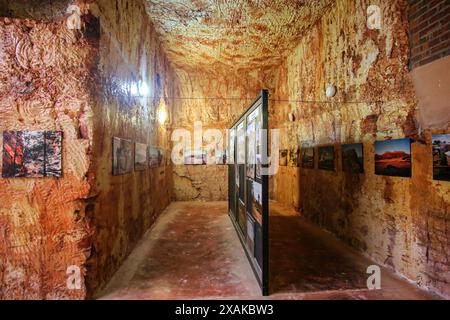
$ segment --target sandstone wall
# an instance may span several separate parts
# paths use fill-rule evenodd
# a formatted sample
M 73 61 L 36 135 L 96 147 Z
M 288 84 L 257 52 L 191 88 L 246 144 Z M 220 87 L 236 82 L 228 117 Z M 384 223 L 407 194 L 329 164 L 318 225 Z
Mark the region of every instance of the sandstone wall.
M 164 167 L 148 169 L 121 176 L 112 176 L 112 137 L 118 137 L 167 149 L 170 149 L 170 127 L 158 122 L 158 112 L 163 109 L 171 116 L 177 80 L 166 58 L 161 49 L 152 25 L 148 21 L 143 4 L 139 1 L 118 0 L 113 3 L 106 1 L 98 1 L 98 7 L 93 7 L 93 12 L 100 18 L 100 48 L 99 75 L 101 86 L 97 100 L 94 123 L 96 137 L 93 149 L 96 179 L 94 188 L 96 196 L 93 200 L 92 207 L 95 230 L 94 234 L 93 253 L 89 261 L 88 284 L 91 293 L 102 288 L 134 247 L 138 241 L 172 199 L 172 167 L 167 163 Z M 130 88 L 141 80 L 148 85 L 148 97 L 132 96 Z
M 218 129 L 223 132 L 224 144 L 226 148 L 226 131 L 242 114 L 259 94 L 261 89 L 274 87 L 274 74 L 271 68 L 256 70 L 238 70 L 228 69 L 228 73 L 215 73 L 210 70 L 186 70 L 178 69 L 177 73 L 180 85 L 179 93 L 175 100 L 173 130 L 184 129 L 191 132 L 192 144 L 194 143 L 194 122 L 201 122 L 204 134 L 207 129 Z M 179 201 L 197 200 L 202 201 L 213 201 L 226 200 L 228 196 L 227 176 L 228 172 L 227 166 L 210 165 L 206 166 L 195 166 L 175 166 L 173 171 L 175 199 Z M 202 145 L 207 146 L 205 138 Z
M 23 178 L 7 179 L 0 178 L 0 299 L 45 299 L 68 298 L 82 299 L 93 296 L 109 279 L 137 242 L 172 199 L 172 170 L 168 161 L 163 167 L 112 177 L 112 137 L 118 137 L 170 149 L 170 125 L 158 123 L 158 110 L 164 110 L 171 116 L 173 105 L 172 97 L 176 95 L 177 79 L 161 49 L 152 25 L 148 21 L 142 1 L 119 0 L 114 3 L 105 0 L 90 5 L 80 0 L 84 15 L 82 30 L 68 30 L 64 21 L 46 23 L 29 20 L 13 20 L 4 18 L 0 19 L 0 74 L 0 130 L 63 130 L 63 179 L 27 179 Z M 71 264 L 80 267 L 82 274 L 82 290 L 68 290 L 66 270 Z M 148 85 L 148 97 L 131 95 L 132 86 L 142 81 Z
M 416 128 L 416 99 L 408 72 L 408 49 L 406 1 L 376 1 L 382 10 L 383 22 L 381 30 L 369 30 L 366 26 L 366 7 L 374 2 L 341 0 L 337 2 L 305 36 L 278 71 L 276 90 L 272 97 L 279 101 L 271 104 L 271 126 L 282 128 L 282 149 L 306 142 L 316 147 L 322 145 L 337 145 L 338 172 L 283 167 L 271 182 L 273 198 L 293 207 L 299 207 L 305 216 L 333 232 L 380 263 L 390 267 L 400 274 L 423 286 L 445 295 L 450 296 L 450 239 L 449 235 L 450 219 L 449 213 L 450 199 L 449 182 L 432 181 L 431 133 L 449 133 L 449 123 L 431 131 Z M 374 140 L 412 137 L 413 171 L 411 179 L 374 175 Z M 365 175 L 354 175 L 342 173 L 339 143 L 364 143 Z M 328 99 L 324 96 L 327 84 L 335 84 L 338 90 L 335 98 Z M 297 120 L 290 122 L 287 116 L 291 111 Z M 300 196 L 291 190 L 299 189 Z
M 48 178 L 16 178 L 10 179 L 0 178 L 0 299 L 79 299 L 86 295 L 85 286 L 80 290 L 68 290 L 66 284 L 66 270 L 69 265 L 78 265 L 84 275 L 86 259 L 90 255 L 91 231 L 88 210 L 85 200 L 91 194 L 92 178 L 92 148 L 94 137 L 93 109 L 94 103 L 90 92 L 95 82 L 90 70 L 96 66 L 96 42 L 85 32 L 68 30 L 63 22 L 45 23 L 28 20 L 13 20 L 0 17 L 0 131 L 11 130 L 21 131 L 48 130 L 63 131 L 63 175 L 62 179 Z

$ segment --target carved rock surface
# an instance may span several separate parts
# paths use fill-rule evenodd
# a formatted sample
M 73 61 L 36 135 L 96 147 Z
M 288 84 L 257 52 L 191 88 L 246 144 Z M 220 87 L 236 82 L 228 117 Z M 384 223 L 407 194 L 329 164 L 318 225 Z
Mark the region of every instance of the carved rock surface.
M 86 259 L 90 255 L 91 243 L 90 213 L 85 200 L 90 195 L 92 179 L 91 175 L 93 132 L 91 88 L 94 82 L 90 71 L 95 64 L 96 51 L 84 37 L 66 29 L 64 23 L 41 23 L 29 20 L 14 20 L 2 18 L 0 22 L 0 131 L 9 130 L 37 131 L 48 130 L 63 131 L 63 177 L 59 179 L 46 178 L 40 179 L 17 178 L 13 179 L 0 179 L 0 299 L 83 299 L 87 293 L 83 282 L 82 290 L 69 290 L 66 285 L 68 266 L 74 265 L 80 267 L 82 276 L 86 273 Z
M 281 129 L 281 149 L 304 144 L 315 146 L 336 145 L 337 172 L 284 167 L 271 180 L 271 194 L 273 198 L 292 207 L 300 207 L 302 214 L 336 234 L 380 263 L 389 267 L 420 285 L 450 297 L 450 265 L 448 257 L 450 250 L 450 190 L 448 182 L 432 181 L 431 133 L 445 133 L 446 126 L 419 134 L 415 122 L 417 112 L 416 99 L 408 70 L 408 41 L 406 11 L 406 1 L 382 2 L 383 28 L 379 30 L 367 30 L 365 10 L 368 1 L 339 1 L 309 31 L 279 69 L 273 98 L 278 101 L 271 104 L 270 123 L 272 127 Z M 374 175 L 374 140 L 412 137 L 412 178 L 383 177 Z M 364 143 L 365 171 L 364 175 L 353 175 L 342 172 L 340 143 Z M 331 99 L 325 98 L 325 88 L 330 84 L 337 85 L 337 95 Z M 287 116 L 291 111 L 296 114 L 296 121 L 290 123 Z M 300 190 L 300 199 L 292 190 Z
M 293 0 L 253 0 L 249 1 L 233 0 L 221 0 L 217 1 L 207 0 L 198 1 L 192 0 L 146 0 L 148 13 L 152 20 L 163 43 L 169 58 L 176 66 L 184 69 L 195 70 L 199 69 L 221 71 L 226 75 L 230 69 L 243 69 L 247 70 L 279 64 L 286 50 L 293 48 L 306 31 L 334 1 L 330 0 L 301 1 Z
M 97 1 L 97 6 L 92 7 L 92 12 L 100 18 L 101 23 L 99 51 L 99 77 L 100 87 L 96 96 L 94 127 L 96 139 L 93 148 L 96 183 L 93 190 L 96 195 L 94 213 L 95 227 L 93 253 L 89 260 L 88 287 L 90 293 L 95 295 L 108 281 L 144 234 L 151 226 L 172 199 L 172 169 L 168 162 L 163 166 L 120 176 L 112 176 L 112 137 L 118 137 L 170 150 L 170 130 L 165 126 L 158 123 L 157 111 L 163 108 L 171 116 L 173 105 L 172 99 L 177 89 L 177 79 L 162 49 L 151 24 L 140 1 L 118 1 L 116 7 L 108 0 Z M 149 97 L 133 94 L 129 88 L 140 83 L 147 83 Z
M 60 19 L 64 16 L 69 5 L 75 2 L 87 2 L 85 1 L 63 0 L 0 0 L 0 16 L 7 17 L 24 19 L 29 18 L 37 20 L 42 20 L 51 21 L 56 19 Z

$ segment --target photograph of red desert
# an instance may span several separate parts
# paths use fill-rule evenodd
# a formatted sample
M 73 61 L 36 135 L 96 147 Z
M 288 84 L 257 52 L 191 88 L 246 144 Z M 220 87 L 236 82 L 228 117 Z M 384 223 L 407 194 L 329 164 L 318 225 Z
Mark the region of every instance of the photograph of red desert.
M 375 144 L 375 173 L 379 175 L 406 177 L 411 177 L 411 139 L 394 139 L 396 140 L 377 141 Z

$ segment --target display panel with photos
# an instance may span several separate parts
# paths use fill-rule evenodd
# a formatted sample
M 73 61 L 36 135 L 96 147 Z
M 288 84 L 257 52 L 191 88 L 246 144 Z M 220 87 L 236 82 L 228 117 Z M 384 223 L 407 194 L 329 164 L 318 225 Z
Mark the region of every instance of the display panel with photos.
M 263 91 L 261 95 L 231 128 L 228 153 L 236 156 L 236 163 L 229 162 L 229 181 L 234 181 L 229 186 L 229 212 L 256 276 L 264 294 L 268 294 L 268 176 L 264 174 L 265 164 L 267 164 L 267 154 L 263 154 L 269 149 L 264 145 L 268 140 L 266 136 L 268 125 L 268 96 L 267 91 Z

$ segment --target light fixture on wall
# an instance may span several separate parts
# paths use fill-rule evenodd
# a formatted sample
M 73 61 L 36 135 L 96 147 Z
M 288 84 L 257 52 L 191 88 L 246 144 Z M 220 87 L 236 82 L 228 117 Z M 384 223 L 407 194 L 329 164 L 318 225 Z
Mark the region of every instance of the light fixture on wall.
M 142 97 L 148 97 L 150 92 L 149 87 L 145 81 L 140 81 L 138 85 L 139 96 L 140 95 Z
M 329 85 L 328 87 L 327 85 L 326 92 L 326 96 L 327 98 L 331 98 L 335 96 L 336 94 L 337 89 L 336 88 L 334 85 Z
M 164 107 L 160 107 L 158 111 L 158 121 L 160 125 L 164 125 L 167 122 L 168 118 L 168 114 L 166 109 L 165 106 Z
M 130 94 L 134 97 L 148 97 L 150 93 L 150 89 L 148 85 L 145 81 L 140 80 L 139 82 L 132 82 L 130 86 Z
M 66 13 L 69 15 L 66 21 L 66 25 L 69 30 L 80 30 L 81 28 L 81 8 L 76 5 L 72 4 L 67 8 Z

